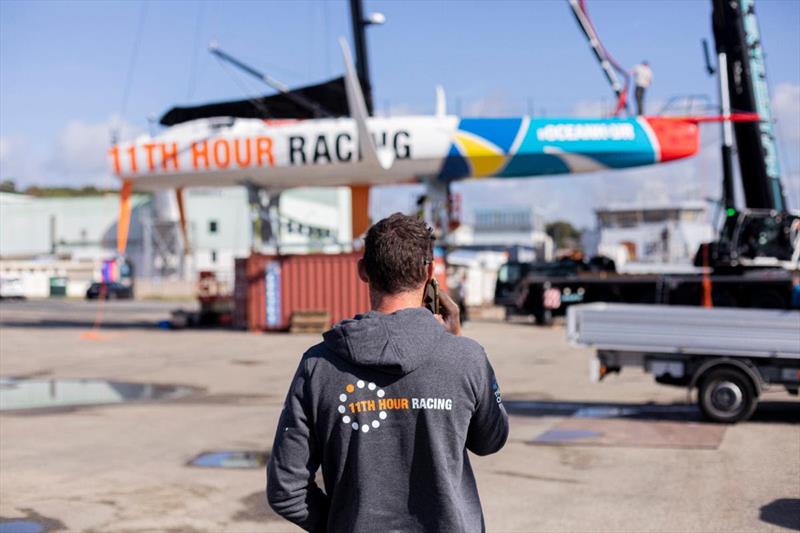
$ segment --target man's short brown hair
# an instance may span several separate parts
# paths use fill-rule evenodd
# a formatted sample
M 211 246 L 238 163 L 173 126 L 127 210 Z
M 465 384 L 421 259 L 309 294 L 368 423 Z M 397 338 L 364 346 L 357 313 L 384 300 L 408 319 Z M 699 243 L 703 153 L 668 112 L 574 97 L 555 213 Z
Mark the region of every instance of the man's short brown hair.
M 364 266 L 371 288 L 385 294 L 394 294 L 419 288 L 427 279 L 427 267 L 433 260 L 433 234 L 425 222 L 415 217 L 395 213 L 371 226 L 365 237 Z

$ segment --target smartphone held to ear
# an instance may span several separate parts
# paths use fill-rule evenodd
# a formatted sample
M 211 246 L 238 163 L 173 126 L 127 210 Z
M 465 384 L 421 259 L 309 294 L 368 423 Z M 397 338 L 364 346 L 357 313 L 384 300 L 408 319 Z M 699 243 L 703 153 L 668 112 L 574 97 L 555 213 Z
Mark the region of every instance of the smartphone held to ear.
M 447 294 L 440 291 L 440 287 L 436 279 L 432 279 L 426 284 L 423 296 L 422 305 L 440 318 L 437 318 L 448 331 L 454 335 L 461 335 L 461 328 L 460 313 L 457 305 Z
M 436 279 L 432 278 L 426 285 L 423 297 L 423 306 L 436 315 L 441 315 L 440 302 L 440 294 L 439 285 Z

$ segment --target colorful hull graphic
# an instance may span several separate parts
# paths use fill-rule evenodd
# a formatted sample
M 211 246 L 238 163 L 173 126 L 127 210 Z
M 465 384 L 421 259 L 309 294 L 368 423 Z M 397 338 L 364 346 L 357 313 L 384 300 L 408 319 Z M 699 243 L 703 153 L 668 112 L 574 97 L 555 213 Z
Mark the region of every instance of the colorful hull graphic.
M 694 155 L 700 146 L 697 122 L 690 119 L 652 117 L 595 119 L 471 118 L 462 119 L 452 116 L 411 116 L 367 119 L 367 127 L 379 151 L 387 152 L 392 162 L 388 168 L 377 167 L 361 156 L 356 122 L 351 119 L 329 119 L 273 122 L 251 119 L 240 119 L 220 125 L 219 121 L 203 119 L 169 128 L 157 137 L 144 136 L 131 143 L 113 147 L 109 153 L 114 173 L 139 188 L 234 185 L 249 182 L 277 188 L 363 184 L 387 184 L 435 178 L 450 181 L 470 178 L 542 176 L 634 167 L 664 162 Z
M 505 119 L 462 119 L 453 137 L 453 141 L 439 176 L 446 181 L 474 177 L 517 177 L 562 174 L 642 166 L 687 157 L 697 152 L 699 139 L 698 127 L 694 123 L 663 118 L 601 119 L 532 119 L 525 117 Z

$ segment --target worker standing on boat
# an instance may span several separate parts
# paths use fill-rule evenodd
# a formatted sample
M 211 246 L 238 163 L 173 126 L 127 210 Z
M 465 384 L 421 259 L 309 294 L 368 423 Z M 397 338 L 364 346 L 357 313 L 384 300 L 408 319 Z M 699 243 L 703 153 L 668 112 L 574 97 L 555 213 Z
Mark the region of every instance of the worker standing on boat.
M 481 345 L 461 335 L 458 306 L 442 291 L 437 315 L 423 305 L 423 296 L 433 277 L 432 232 L 421 219 L 396 213 L 372 226 L 365 235 L 364 256 L 358 263 L 359 277 L 369 285 L 372 311 L 341 322 L 323 335 L 324 342 L 310 348 L 303 357 L 291 385 L 279 420 L 267 475 L 267 498 L 274 511 L 306 530 L 355 533 L 380 531 L 481 533 L 485 528 L 477 487 L 467 450 L 481 456 L 500 451 L 508 437 L 508 419 L 491 365 Z M 322 469 L 324 491 L 314 482 L 318 468 Z
M 637 107 L 637 115 L 645 115 L 644 104 L 645 91 L 651 86 L 653 74 L 647 60 L 645 60 L 633 67 L 632 71 L 635 87 L 635 95 Z

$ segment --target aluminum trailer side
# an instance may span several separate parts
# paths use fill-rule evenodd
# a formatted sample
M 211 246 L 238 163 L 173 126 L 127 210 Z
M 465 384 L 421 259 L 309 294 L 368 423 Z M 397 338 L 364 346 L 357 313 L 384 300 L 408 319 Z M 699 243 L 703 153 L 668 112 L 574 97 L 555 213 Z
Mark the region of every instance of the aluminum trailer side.
M 598 353 L 591 366 L 592 379 L 598 381 L 611 372 L 619 372 L 624 366 L 638 366 L 653 374 L 658 383 L 698 389 L 698 403 L 705 417 L 718 422 L 735 422 L 747 419 L 754 411 L 760 394 L 771 386 L 784 386 L 789 393 L 797 395 L 800 387 L 800 312 L 762 309 L 705 308 L 677 306 L 594 303 L 570 306 L 567 313 L 567 338 L 574 344 L 593 347 Z

